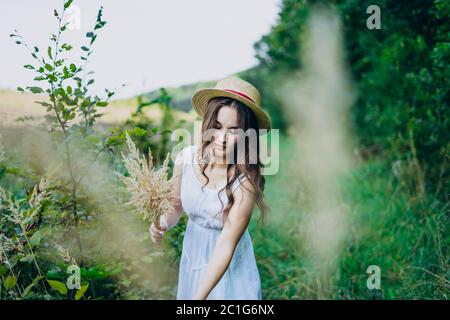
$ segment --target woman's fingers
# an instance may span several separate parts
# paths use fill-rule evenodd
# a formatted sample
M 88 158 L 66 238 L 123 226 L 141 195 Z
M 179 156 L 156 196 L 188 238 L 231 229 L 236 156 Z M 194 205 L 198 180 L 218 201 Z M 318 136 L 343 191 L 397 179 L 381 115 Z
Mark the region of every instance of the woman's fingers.
M 154 235 L 151 235 L 151 240 L 155 243 L 159 243 L 162 239 L 162 237 L 158 237 Z
M 161 239 L 158 239 L 152 236 L 151 238 L 152 240 L 155 244 L 159 244 L 161 241 Z
M 166 229 L 164 227 L 160 228 L 158 228 L 152 223 L 150 227 L 150 229 L 151 237 L 152 241 L 156 243 L 161 241 L 163 237 L 164 231 L 166 231 L 162 229 Z
M 152 223 L 151 227 L 153 227 L 154 232 L 163 232 L 167 230 L 167 227 L 165 226 L 160 225 L 159 228 L 153 223 Z

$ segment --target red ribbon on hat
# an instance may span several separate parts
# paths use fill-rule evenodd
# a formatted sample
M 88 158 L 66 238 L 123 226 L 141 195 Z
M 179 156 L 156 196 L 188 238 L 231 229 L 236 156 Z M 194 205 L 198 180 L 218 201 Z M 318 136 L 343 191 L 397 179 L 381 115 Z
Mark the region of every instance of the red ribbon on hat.
M 254 103 L 256 102 L 248 96 L 238 91 L 233 90 L 229 89 L 223 89 L 223 90 L 231 92 L 239 95 L 249 100 Z

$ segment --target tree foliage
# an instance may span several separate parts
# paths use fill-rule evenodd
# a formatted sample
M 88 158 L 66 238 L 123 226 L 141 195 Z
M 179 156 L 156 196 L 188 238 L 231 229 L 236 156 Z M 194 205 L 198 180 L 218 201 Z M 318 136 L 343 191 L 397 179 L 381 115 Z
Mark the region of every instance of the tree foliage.
M 375 146 L 377 150 L 386 150 L 385 155 L 392 160 L 413 160 L 419 173 L 421 192 L 430 191 L 445 197 L 448 192 L 448 168 L 450 115 L 449 110 L 450 95 L 448 81 L 450 73 L 450 31 L 448 22 L 450 18 L 450 2 L 437 0 L 413 1 L 402 1 L 384 0 L 376 2 L 381 10 L 381 29 L 370 30 L 366 26 L 366 21 L 369 16 L 365 11 L 372 2 L 347 0 L 337 1 L 326 1 L 283 0 L 278 20 L 269 33 L 263 36 L 255 45 L 259 66 L 245 73 L 246 77 L 254 81 L 262 90 L 266 107 L 272 115 L 274 126 L 282 129 L 286 128 L 288 115 L 283 115 L 280 109 L 281 100 L 277 93 L 277 85 L 288 73 L 302 68 L 298 59 L 302 45 L 301 36 L 312 4 L 319 2 L 335 5 L 343 23 L 347 62 L 350 66 L 352 75 L 358 87 L 358 98 L 352 110 L 352 117 L 359 141 L 362 146 Z

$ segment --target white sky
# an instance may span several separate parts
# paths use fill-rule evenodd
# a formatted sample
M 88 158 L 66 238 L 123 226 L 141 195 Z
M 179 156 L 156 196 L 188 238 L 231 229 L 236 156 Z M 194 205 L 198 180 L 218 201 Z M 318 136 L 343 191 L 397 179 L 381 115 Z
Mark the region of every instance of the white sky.
M 258 62 L 254 57 L 253 44 L 269 31 L 271 26 L 276 22 L 281 0 L 129 0 L 125 1 L 113 0 L 75 0 L 74 4 L 80 8 L 81 20 L 80 29 L 65 31 L 63 40 L 75 45 L 76 56 L 68 56 L 75 59 L 81 54 L 80 46 L 87 43 L 86 32 L 93 29 L 98 9 L 103 3 L 104 9 L 103 19 L 107 21 L 107 25 L 100 30 L 88 68 L 95 71 L 94 91 L 99 92 L 105 88 L 113 89 L 124 83 L 128 86 L 117 91 L 117 97 L 126 97 L 162 86 L 176 86 L 198 81 L 217 79 L 253 66 Z M 53 14 L 53 7 L 60 11 L 63 0 L 1 0 L 0 8 L 0 88 L 14 89 L 18 86 L 32 85 L 33 72 L 22 67 L 26 64 L 30 64 L 34 61 L 24 47 L 17 45 L 9 35 L 15 28 L 23 35 L 31 47 L 37 45 L 44 53 L 50 44 L 49 35 L 57 29 L 57 22 Z

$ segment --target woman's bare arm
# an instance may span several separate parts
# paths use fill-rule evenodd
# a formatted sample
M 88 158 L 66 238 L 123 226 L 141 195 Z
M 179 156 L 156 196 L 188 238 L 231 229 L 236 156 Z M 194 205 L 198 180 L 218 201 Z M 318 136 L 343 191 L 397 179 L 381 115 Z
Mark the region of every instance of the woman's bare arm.
M 232 258 L 238 242 L 248 225 L 255 205 L 254 190 L 249 181 L 244 181 L 237 189 L 235 193 L 235 202 L 231 208 L 223 228 L 214 248 L 213 255 L 206 270 L 201 283 L 194 299 L 199 300 L 206 299 L 211 291 L 220 280 L 228 267 Z

